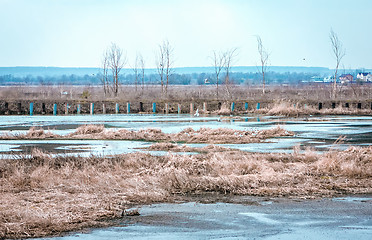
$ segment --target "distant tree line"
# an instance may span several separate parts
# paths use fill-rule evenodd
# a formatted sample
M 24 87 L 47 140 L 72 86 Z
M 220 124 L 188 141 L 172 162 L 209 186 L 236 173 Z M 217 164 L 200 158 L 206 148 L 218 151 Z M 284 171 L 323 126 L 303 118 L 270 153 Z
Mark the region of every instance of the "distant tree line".
M 102 72 L 94 75 L 77 75 L 43 76 L 35 76 L 31 75 L 20 77 L 9 74 L 0 76 L 0 85 L 4 86 L 15 85 L 102 85 Z M 215 73 L 202 73 L 180 74 L 174 73 L 169 76 L 168 83 L 170 85 L 217 85 Z M 270 71 L 265 73 L 266 84 L 272 85 L 291 84 L 298 84 L 304 81 L 310 81 L 314 73 L 294 72 L 279 73 L 277 72 Z M 257 72 L 249 72 L 245 73 L 241 72 L 229 72 L 229 80 L 231 84 L 242 85 L 257 85 L 262 84 L 262 75 Z M 122 85 L 135 85 L 138 81 L 138 76 L 134 73 L 132 74 L 121 74 L 120 77 Z M 161 85 L 158 74 L 153 73 L 151 74 L 144 74 L 143 80 L 143 84 L 148 85 Z M 218 83 L 223 84 L 226 78 L 223 74 Z

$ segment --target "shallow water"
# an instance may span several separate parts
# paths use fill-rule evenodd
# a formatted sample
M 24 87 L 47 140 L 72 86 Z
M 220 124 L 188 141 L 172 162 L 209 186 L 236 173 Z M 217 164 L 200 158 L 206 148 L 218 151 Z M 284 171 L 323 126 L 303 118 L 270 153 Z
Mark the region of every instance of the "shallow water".
M 55 239 L 193 239 L 369 239 L 372 234 L 372 197 L 358 196 L 318 200 L 297 201 L 274 199 L 253 199 L 243 200 L 237 204 L 220 203 L 204 204 L 193 202 L 178 204 L 157 204 L 140 208 L 140 217 L 126 217 L 119 221 L 118 227 L 91 230 L 88 234 L 78 233 Z M 291 152 L 294 146 L 299 146 L 303 149 L 311 147 L 320 152 L 328 150 L 340 136 L 346 136 L 344 143 L 337 145 L 337 148 L 346 148 L 351 145 L 356 146 L 370 146 L 372 142 L 372 116 L 358 117 L 351 116 L 311 117 L 301 119 L 251 115 L 233 119 L 215 116 L 201 117 L 197 118 L 184 115 L 83 115 L 79 116 L 0 116 L 0 133 L 27 131 L 31 126 L 42 127 L 59 134 L 66 134 L 73 131 L 79 126 L 87 124 L 104 124 L 106 128 L 123 129 L 159 128 L 166 133 L 178 132 L 187 127 L 195 128 L 206 127 L 215 128 L 224 127 L 242 130 L 267 129 L 279 125 L 287 130 L 295 132 L 295 136 L 291 137 L 268 139 L 266 143 L 238 144 L 219 144 L 222 146 L 255 152 Z M 78 154 L 83 156 L 92 154 L 105 155 L 141 151 L 152 143 L 143 141 L 99 140 L 0 140 L 0 157 L 7 157 L 20 152 L 26 153 L 35 147 L 58 154 Z M 204 147 L 206 144 L 188 144 L 193 147 Z M 151 154 L 167 154 L 167 152 L 159 151 Z
M 79 239 L 188 239 L 369 239 L 372 234 L 372 197 L 358 196 L 359 201 L 340 201 L 336 199 L 331 199 L 296 201 L 285 199 L 262 199 L 251 197 L 246 203 L 236 204 L 223 203 L 205 204 L 193 202 L 178 204 L 156 204 L 142 207 L 140 211 L 141 215 L 136 217 L 125 217 L 117 223 L 120 226 L 102 229 L 96 229 L 84 234 L 78 233 L 60 238 L 51 238 L 55 240 L 60 239 L 70 240 Z
M 0 116 L 0 133 L 10 133 L 14 134 L 25 132 L 31 127 L 41 127 L 62 135 L 72 132 L 79 126 L 87 124 L 103 124 L 107 128 L 119 129 L 123 128 L 136 130 L 148 128 L 158 128 L 167 133 L 175 133 L 189 127 L 196 129 L 203 127 L 216 128 L 224 127 L 241 130 L 268 129 L 279 125 L 287 130 L 295 132 L 295 136 L 282 138 L 268 139 L 266 143 L 238 144 L 220 144 L 222 146 L 255 152 L 291 152 L 294 146 L 299 146 L 303 149 L 310 147 L 320 152 L 328 150 L 340 136 L 345 136 L 344 142 L 335 146 L 343 150 L 349 146 L 368 146 L 372 144 L 372 116 L 314 116 L 303 118 L 285 118 L 281 117 L 249 115 L 238 117 L 227 117 L 213 116 L 195 117 L 185 114 L 181 115 L 173 114 L 166 115 L 158 114 L 154 115 L 124 114 L 116 115 L 73 115 L 47 116 Z M 21 140 L 13 141 L 1 140 L 0 145 L 0 152 L 5 156 L 14 152 L 29 152 L 31 148 L 35 147 L 55 153 L 77 153 L 83 155 L 98 154 L 103 155 L 124 153 L 137 151 L 137 147 L 150 146 L 150 142 L 130 141 L 123 141 L 81 140 L 77 141 L 65 140 Z M 196 147 L 203 147 L 205 144 L 192 144 Z

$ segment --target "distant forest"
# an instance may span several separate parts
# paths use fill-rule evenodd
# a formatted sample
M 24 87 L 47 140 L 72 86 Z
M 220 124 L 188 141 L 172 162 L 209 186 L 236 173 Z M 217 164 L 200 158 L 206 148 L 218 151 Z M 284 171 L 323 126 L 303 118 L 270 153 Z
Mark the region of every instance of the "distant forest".
M 34 76 L 30 75 L 28 76 L 16 77 L 11 74 L 0 76 L 0 85 L 6 86 L 7 85 L 101 85 L 100 74 L 90 75 L 86 74 L 82 76 L 73 74 L 69 75 L 53 76 Z M 174 73 L 170 76 L 169 85 L 195 85 L 214 84 L 216 83 L 215 76 L 211 73 L 203 73 L 181 74 Z M 267 84 L 297 84 L 303 81 L 309 81 L 314 74 L 308 73 L 294 73 L 286 72 L 288 73 L 267 72 Z M 230 74 L 230 82 L 234 84 L 261 84 L 261 74 L 252 72 L 250 73 L 235 72 Z M 136 79 L 135 74 L 124 74 L 119 77 L 121 85 L 132 85 L 136 84 Z M 153 85 L 160 84 L 159 76 L 156 74 L 147 74 L 145 77 L 145 85 Z M 223 83 L 223 75 L 222 80 L 220 79 L 219 83 Z
M 69 68 L 47 67 L 0 67 L 0 86 L 21 85 L 101 85 L 102 69 L 98 68 Z M 295 85 L 304 82 L 312 82 L 313 78 L 317 77 L 321 78 L 330 76 L 334 74 L 334 70 L 320 67 L 291 67 L 271 66 L 265 74 L 266 83 L 270 85 L 277 85 L 288 84 Z M 173 68 L 169 80 L 169 84 L 174 85 L 195 85 L 216 84 L 216 77 L 213 67 L 187 67 L 185 68 Z M 239 85 L 258 85 L 262 84 L 262 76 L 254 66 L 242 67 L 237 66 L 232 68 L 229 77 L 231 83 Z M 136 76 L 132 69 L 126 68 L 120 72 L 119 79 L 120 84 L 125 85 L 132 85 L 136 84 Z M 160 84 L 160 79 L 156 69 L 145 69 L 144 85 L 155 85 Z M 339 74 L 348 73 L 354 75 L 358 72 L 372 71 L 365 69 L 348 70 L 339 70 Z M 219 77 L 221 85 L 224 81 L 224 72 L 222 71 Z M 137 77 L 138 84 L 143 81 Z
M 23 76 L 15 76 L 11 74 L 4 75 L 0 75 L 0 85 L 4 86 L 17 85 L 100 85 L 101 83 L 100 78 L 102 74 L 93 74 L 77 75 L 73 74 L 67 75 L 66 74 L 53 76 L 35 76 L 31 75 Z M 174 73 L 170 76 L 169 85 L 194 85 L 215 84 L 216 82 L 215 77 L 213 73 L 186 73 L 182 74 Z M 310 73 L 284 72 L 285 73 L 271 72 L 267 72 L 267 84 L 297 84 L 303 81 L 309 81 L 314 74 Z M 230 73 L 230 82 L 234 84 L 246 84 L 250 85 L 261 84 L 261 74 L 254 72 L 245 73 L 241 72 Z M 135 74 L 123 74 L 119 77 L 121 85 L 132 85 L 136 84 L 136 79 Z M 150 74 L 146 74 L 144 82 L 147 85 L 153 85 L 160 84 L 159 75 L 154 73 Z M 224 80 L 223 74 L 219 81 L 220 85 Z

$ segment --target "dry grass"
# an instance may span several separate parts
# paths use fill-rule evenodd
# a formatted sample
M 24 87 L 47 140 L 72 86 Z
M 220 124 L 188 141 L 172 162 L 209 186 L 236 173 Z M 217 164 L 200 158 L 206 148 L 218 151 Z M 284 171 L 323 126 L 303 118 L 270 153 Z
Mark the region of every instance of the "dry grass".
M 266 112 L 266 114 L 271 115 L 294 116 L 305 115 L 313 115 L 320 114 L 320 111 L 312 107 L 298 107 L 298 105 L 294 106 L 296 105 L 286 102 L 281 102 L 280 103 L 276 103 L 273 107 L 269 109 L 264 109 L 260 111 L 262 112 Z
M 89 226 L 101 226 L 109 224 L 103 220 L 126 217 L 126 209 L 134 205 L 172 201 L 173 197 L 205 192 L 217 192 L 225 194 L 308 197 L 329 196 L 342 193 L 372 193 L 372 147 L 352 147 L 344 151 L 331 150 L 323 154 L 318 154 L 310 150 L 301 153 L 295 149 L 292 154 L 250 153 L 232 150 L 219 152 L 209 151 L 205 154 L 153 156 L 145 153 L 135 153 L 104 157 L 93 156 L 89 157 L 54 157 L 49 154 L 35 150 L 30 157 L 20 156 L 14 159 L 1 159 L 0 164 L 0 238 L 21 238 L 52 235 Z M 167 148 L 173 148 L 172 144 Z
M 53 139 L 61 137 L 57 134 L 55 134 L 50 131 L 45 131 L 44 129 L 35 127 L 31 127 L 27 133 L 23 134 L 13 134 L 7 133 L 0 135 L 0 139 L 43 139 Z
M 253 111 L 263 114 L 271 115 L 276 116 L 281 115 L 279 116 L 297 117 L 301 115 L 367 115 L 372 113 L 372 111 L 367 109 L 358 109 L 346 108 L 339 106 L 333 109 L 331 108 L 318 110 L 315 107 L 296 104 L 282 101 L 276 103 L 270 107 L 257 110 Z
M 221 108 L 219 110 L 212 112 L 213 114 L 222 115 L 228 115 L 232 114 L 231 109 L 228 103 L 226 102 L 224 102 L 221 106 Z
M 221 85 L 218 100 L 216 97 L 216 85 L 201 86 L 191 85 L 170 85 L 168 89 L 168 96 L 164 96 L 168 101 L 183 102 L 192 99 L 200 99 L 204 101 L 230 101 L 232 95 L 235 101 L 255 100 L 260 101 L 269 99 L 274 100 L 290 99 L 296 101 L 308 100 L 325 101 L 332 100 L 331 96 L 332 86 L 323 84 L 311 84 L 283 86 L 271 85 L 266 85 L 266 94 L 262 94 L 262 87 L 257 85 L 247 84 L 249 85 L 229 85 L 230 94 L 226 91 L 221 90 L 226 87 Z M 102 86 L 73 86 L 69 85 L 49 86 L 9 86 L 0 88 L 0 99 L 8 101 L 11 100 L 48 100 L 52 101 L 59 100 L 63 101 L 70 100 L 82 100 L 82 93 L 85 91 L 90 92 L 89 101 L 100 101 L 102 100 L 130 102 L 136 101 L 151 102 L 161 100 L 161 85 L 146 85 L 144 91 L 137 91 L 134 85 L 123 85 L 120 87 L 118 97 L 111 96 L 107 97 L 104 96 Z M 337 101 L 342 100 L 367 100 L 371 100 L 372 92 L 370 84 L 360 85 L 356 85 L 342 86 L 337 95 Z M 65 96 L 60 93 L 64 91 L 71 93 Z
M 152 151 L 158 151 L 179 152 L 197 152 L 202 153 L 217 152 L 230 151 L 234 151 L 236 150 L 215 145 L 208 145 L 204 147 L 198 148 L 200 147 L 192 147 L 185 145 L 174 144 L 174 143 L 163 142 L 161 143 L 156 143 L 145 149 Z
M 79 127 L 78 127 L 72 135 L 82 135 L 97 134 L 102 133 L 104 130 L 105 129 L 103 125 L 84 125 Z
M 109 139 L 122 140 L 135 140 L 176 142 L 197 143 L 208 143 L 212 144 L 223 143 L 247 143 L 260 142 L 266 139 L 276 137 L 292 136 L 294 134 L 278 126 L 272 129 L 266 130 L 254 130 L 250 131 L 221 128 L 216 129 L 206 128 L 202 128 L 195 130 L 191 128 L 187 128 L 178 133 L 164 133 L 159 129 L 142 129 L 137 131 L 124 129 L 115 130 L 105 129 L 103 125 L 85 125 L 76 129 L 76 131 L 65 136 L 54 134 L 50 132 L 46 132 L 42 129 L 31 128 L 27 133 L 15 135 L 7 134 L 1 135 L 0 139 L 71 139 L 90 139 L 105 140 Z

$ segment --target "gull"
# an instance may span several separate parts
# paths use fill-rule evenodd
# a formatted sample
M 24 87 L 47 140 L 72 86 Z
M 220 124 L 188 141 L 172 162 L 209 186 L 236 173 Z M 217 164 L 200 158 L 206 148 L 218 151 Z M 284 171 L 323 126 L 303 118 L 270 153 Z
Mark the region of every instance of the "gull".
M 197 109 L 194 115 L 194 116 L 198 117 L 199 115 L 198 109 Z

